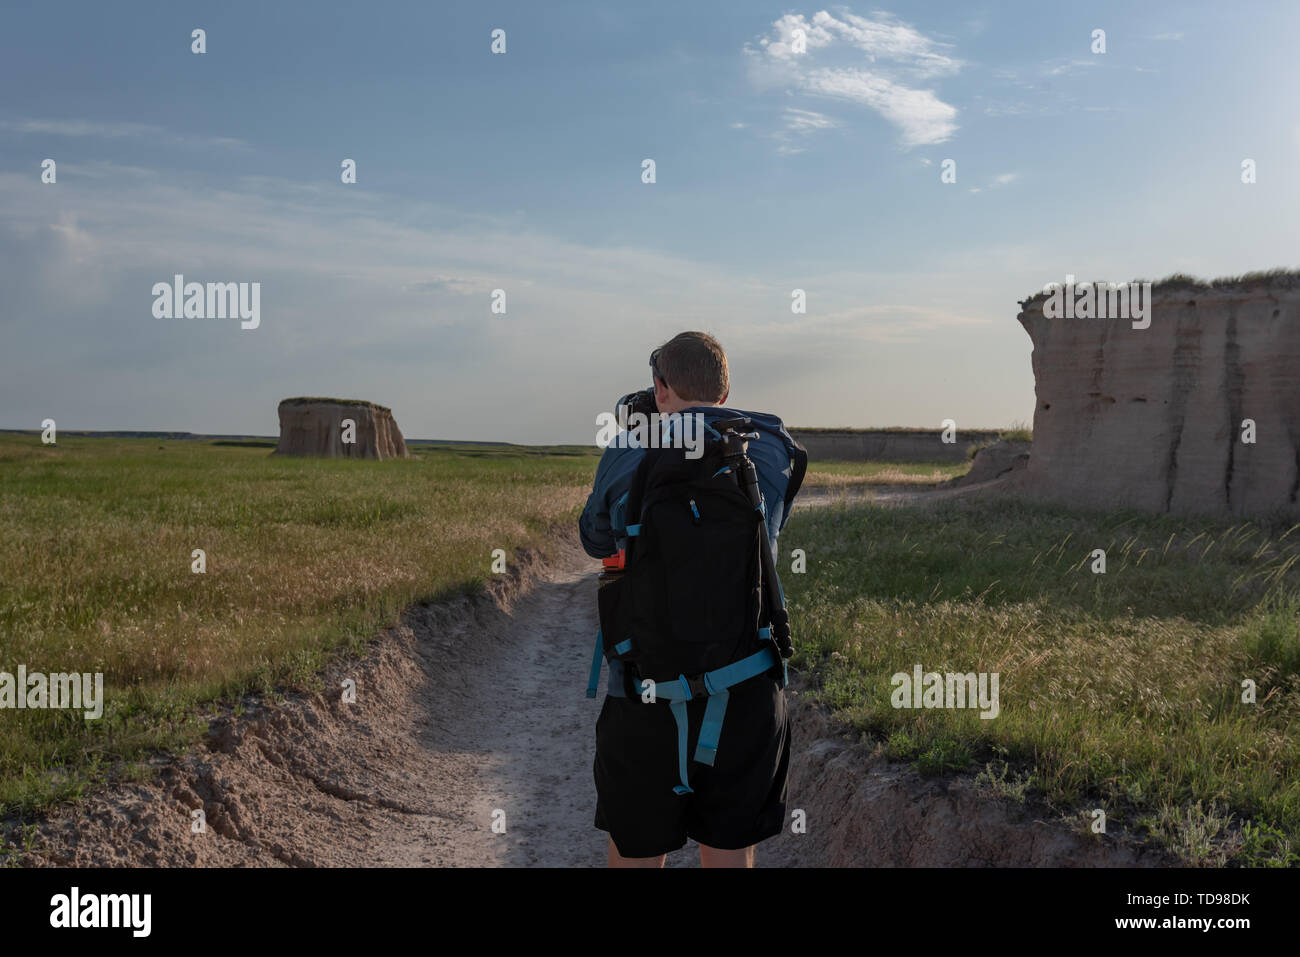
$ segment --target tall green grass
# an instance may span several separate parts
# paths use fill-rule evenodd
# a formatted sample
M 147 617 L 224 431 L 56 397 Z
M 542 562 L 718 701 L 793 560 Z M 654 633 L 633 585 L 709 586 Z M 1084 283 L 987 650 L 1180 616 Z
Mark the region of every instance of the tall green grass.
M 936 486 L 945 481 L 967 473 L 970 467 L 969 461 L 955 462 L 818 461 L 810 463 L 804 481 L 804 488 L 854 489 L 893 485 Z
M 304 685 L 336 650 L 358 648 L 413 601 L 480 589 L 490 572 L 490 551 L 540 545 L 554 524 L 574 520 L 588 489 L 597 458 L 568 449 L 551 456 L 520 448 L 422 449 L 413 459 L 387 462 L 287 458 L 269 455 L 265 448 L 196 442 L 62 437 L 57 446 L 43 446 L 37 436 L 0 435 L 0 671 L 104 672 L 106 705 L 102 720 L 86 721 L 80 712 L 0 710 L 0 813 L 30 810 L 73 795 L 159 748 L 181 748 L 202 729 L 200 703 L 230 699 L 250 690 Z M 192 573 L 193 549 L 206 551 L 206 574 Z
M 795 513 L 782 538 L 782 551 L 806 550 L 807 574 L 783 574 L 796 628 L 797 664 L 812 670 L 819 697 L 889 754 L 931 773 L 981 769 L 1024 774 L 1031 789 L 1065 809 L 1105 808 L 1108 819 L 1154 838 L 1192 863 L 1289 863 L 1300 839 L 1300 631 L 1300 530 L 1282 523 L 1212 523 L 1157 517 L 1087 515 L 1006 501 L 994 504 L 953 501 L 924 508 L 837 507 Z M 1000 715 L 982 720 L 976 710 L 894 709 L 890 676 L 918 665 L 926 671 L 1000 673 Z M 1092 551 L 1106 550 L 1106 573 L 1094 574 Z M 1241 703 L 1246 678 L 1256 683 L 1256 704 Z

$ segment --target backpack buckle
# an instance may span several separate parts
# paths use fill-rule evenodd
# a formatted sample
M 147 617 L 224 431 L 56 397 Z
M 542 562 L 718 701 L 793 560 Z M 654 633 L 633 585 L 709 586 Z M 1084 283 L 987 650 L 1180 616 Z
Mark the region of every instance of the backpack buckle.
M 687 700 L 692 700 L 698 697 L 708 697 L 710 694 L 702 675 L 690 677 L 680 674 L 678 679 L 687 693 Z

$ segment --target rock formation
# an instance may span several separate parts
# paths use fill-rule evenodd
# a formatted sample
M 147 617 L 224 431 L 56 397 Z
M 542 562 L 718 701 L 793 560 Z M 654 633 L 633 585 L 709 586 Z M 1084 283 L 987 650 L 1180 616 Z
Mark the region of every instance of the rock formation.
M 992 480 L 1013 471 L 1026 468 L 1030 457 L 1031 443 L 1023 440 L 1000 440 L 977 449 L 971 467 L 967 473 L 944 484 L 954 487 L 976 484 Z
M 1008 485 L 1036 497 L 1076 504 L 1166 512 L 1256 514 L 1295 509 L 1300 481 L 1300 275 L 1276 272 L 1205 283 L 1177 276 L 1153 285 L 1148 328 L 1122 318 L 1046 318 L 1043 293 L 1024 302 L 1018 318 L 1032 340 L 1036 399 L 1032 453 L 1026 469 L 1008 479 Z
M 389 409 L 367 401 L 301 397 L 285 399 L 279 405 L 280 438 L 275 454 L 310 456 L 385 459 L 410 457 L 403 438 Z M 352 421 L 351 430 L 347 426 L 345 420 Z

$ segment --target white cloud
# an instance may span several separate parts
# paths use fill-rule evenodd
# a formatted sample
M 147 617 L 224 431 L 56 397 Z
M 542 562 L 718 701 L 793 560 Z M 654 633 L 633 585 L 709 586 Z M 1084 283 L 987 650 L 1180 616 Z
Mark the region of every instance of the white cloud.
M 901 130 L 903 144 L 908 147 L 937 144 L 947 141 L 956 130 L 956 109 L 938 99 L 931 91 L 914 89 L 899 85 L 878 74 L 857 70 L 826 70 L 815 71 L 806 78 L 806 90 L 812 94 L 850 101 L 876 110 Z
M 837 122 L 821 113 L 791 107 L 787 107 L 784 114 L 785 123 L 784 128 L 775 132 L 772 137 L 777 141 L 777 152 L 784 154 L 797 154 L 807 151 L 800 143 L 800 138 L 822 130 L 832 129 L 840 126 Z
M 876 14 L 880 18 L 874 21 L 845 12 L 841 21 L 823 11 L 814 16 L 814 26 L 838 34 L 870 57 L 896 61 L 918 75 L 927 76 L 951 75 L 957 72 L 961 63 L 939 51 L 941 45 L 886 14 Z
M 844 12 L 837 17 L 821 10 L 810 19 L 800 14 L 786 14 L 773 23 L 770 34 L 745 47 L 755 84 L 765 87 L 784 87 L 807 95 L 843 101 L 875 111 L 900 130 L 904 147 L 943 143 L 956 131 L 957 109 L 939 99 L 933 91 L 911 85 L 916 80 L 955 74 L 963 64 L 943 51 L 947 47 L 886 13 L 867 18 Z M 807 52 L 794 53 L 796 31 L 802 31 Z M 818 127 L 807 127 L 798 131 L 808 132 Z
M 785 112 L 787 129 L 799 132 L 835 128 L 838 124 L 821 113 L 788 107 Z
M 1000 174 L 995 176 L 991 185 L 998 186 L 1007 185 L 1013 182 L 1019 178 L 1019 174 L 1014 172 Z
M 808 50 L 827 47 L 834 41 L 830 32 L 823 27 L 813 27 L 802 14 L 786 14 L 773 23 L 772 36 L 761 38 L 757 43 L 765 54 L 773 59 L 793 61 L 804 54 L 795 54 L 792 49 L 797 30 L 801 30 L 804 34 Z

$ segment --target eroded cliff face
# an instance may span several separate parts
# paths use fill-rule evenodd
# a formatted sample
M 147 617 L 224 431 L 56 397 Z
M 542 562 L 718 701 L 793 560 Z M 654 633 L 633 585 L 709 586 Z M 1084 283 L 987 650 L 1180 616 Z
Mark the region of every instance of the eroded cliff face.
M 410 457 L 403 438 L 389 409 L 372 403 L 359 401 L 303 398 L 289 398 L 279 404 L 280 436 L 276 454 L 310 456 L 385 459 Z M 345 420 L 351 420 L 353 426 L 349 429 Z
M 1154 285 L 1149 327 L 1138 329 L 1126 318 L 1046 318 L 1041 294 L 1023 303 L 1018 319 L 1031 337 L 1036 397 L 1032 451 L 1027 468 L 1013 480 L 1022 491 L 1040 497 L 1077 504 L 1167 512 L 1256 514 L 1296 509 L 1300 472 L 1300 276 L 1282 274 L 1203 284 L 1173 280 Z

